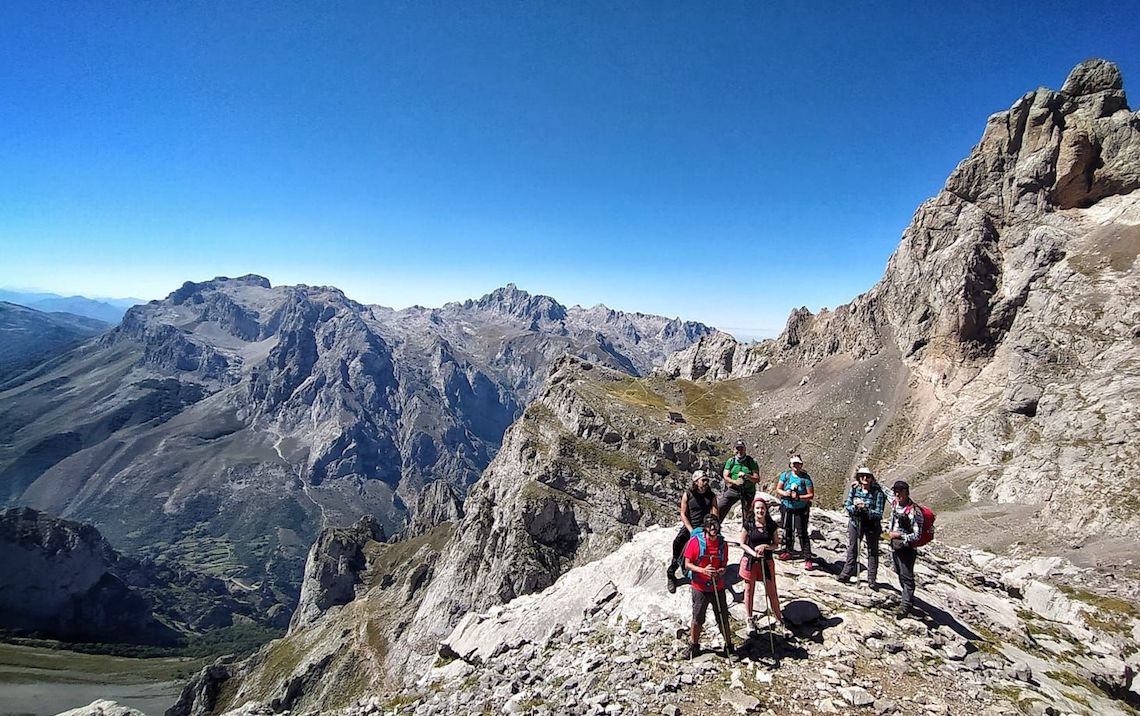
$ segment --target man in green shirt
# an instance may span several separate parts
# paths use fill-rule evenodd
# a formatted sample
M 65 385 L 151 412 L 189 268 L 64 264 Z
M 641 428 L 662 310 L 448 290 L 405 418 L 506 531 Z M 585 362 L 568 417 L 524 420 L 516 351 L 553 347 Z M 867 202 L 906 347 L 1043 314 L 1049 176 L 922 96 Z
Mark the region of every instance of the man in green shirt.
M 746 454 L 746 443 L 742 440 L 737 440 L 734 447 L 734 455 L 724 464 L 723 477 L 726 488 L 719 496 L 717 514 L 723 519 L 727 516 L 729 511 L 738 501 L 742 501 L 742 509 L 751 509 L 751 505 L 756 492 L 756 485 L 760 478 L 760 472 L 758 464 L 753 457 Z

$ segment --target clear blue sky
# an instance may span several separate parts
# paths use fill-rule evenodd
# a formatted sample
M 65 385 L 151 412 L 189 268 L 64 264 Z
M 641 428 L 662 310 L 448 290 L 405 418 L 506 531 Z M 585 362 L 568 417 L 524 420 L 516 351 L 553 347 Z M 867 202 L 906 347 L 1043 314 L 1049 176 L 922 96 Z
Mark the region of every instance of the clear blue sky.
M 256 271 L 279 283 L 335 284 L 359 300 L 399 307 L 473 297 L 509 281 L 568 303 L 597 304 L 699 319 L 747 335 L 781 329 L 789 308 L 835 306 L 874 285 L 918 203 L 935 192 L 980 136 L 987 116 L 1040 85 L 1059 88 L 1072 65 L 1093 55 L 1117 61 L 1130 88 L 1140 74 L 1140 5 L 1123 2 L 954 3 L 736 2 L 356 2 L 42 2 L 0 4 L 0 286 L 94 295 L 160 297 L 187 281 Z

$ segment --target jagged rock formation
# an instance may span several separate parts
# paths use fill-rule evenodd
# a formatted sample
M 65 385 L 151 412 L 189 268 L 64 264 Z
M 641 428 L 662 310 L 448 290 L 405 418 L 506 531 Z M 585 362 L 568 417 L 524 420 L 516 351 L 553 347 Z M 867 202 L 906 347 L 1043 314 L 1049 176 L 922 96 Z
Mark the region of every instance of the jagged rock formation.
M 646 373 L 669 352 L 710 331 L 704 325 L 605 309 L 565 308 L 549 297 L 530 295 L 511 284 L 475 301 L 399 311 L 356 303 L 334 287 L 274 287 L 260 276 L 186 284 L 165 299 L 130 309 L 118 328 L 64 360 L 21 374 L 0 392 L 0 504 L 25 504 L 96 523 L 116 545 L 149 553 L 182 555 L 193 561 L 208 559 L 216 572 L 256 580 L 283 600 L 295 598 L 305 551 L 322 526 L 347 525 L 363 514 L 373 514 L 388 534 L 396 534 L 409 519 L 408 506 L 423 506 L 412 531 L 420 533 L 457 512 L 446 505 L 447 488 L 419 498 L 423 487 L 440 480 L 460 497 L 496 454 L 504 431 L 537 391 L 553 360 L 568 352 L 633 373 Z
M 668 359 L 664 374 L 706 381 L 744 378 L 781 365 L 786 381 L 802 381 L 801 394 L 814 390 L 820 402 L 876 400 L 884 405 L 868 426 L 867 455 L 897 469 L 899 477 L 939 477 L 936 489 L 945 501 L 1039 506 L 1041 523 L 1064 535 L 1097 535 L 1113 519 L 1117 535 L 1137 527 L 1140 482 L 1124 479 L 1120 499 L 1089 501 L 1084 478 L 1091 474 L 1132 475 L 1140 466 L 1135 409 L 1140 391 L 1135 369 L 1140 326 L 1140 277 L 1135 262 L 1140 245 L 1140 118 L 1128 109 L 1118 68 L 1110 62 L 1091 60 L 1073 70 L 1060 92 L 1040 88 L 989 119 L 981 141 L 948 179 L 943 191 L 920 207 L 878 285 L 846 305 L 815 315 L 803 308 L 793 312 L 780 338 L 745 347 L 718 333 Z M 828 394 L 827 377 L 872 359 L 891 362 L 889 372 L 910 382 L 895 402 L 869 392 Z M 818 419 L 801 437 L 818 459 L 831 443 L 827 422 Z M 783 411 L 763 415 L 775 429 Z
M 166 645 L 175 643 L 178 634 L 154 619 L 149 602 L 111 571 L 119 557 L 93 527 L 51 518 L 29 509 L 14 509 L 0 513 L 0 569 L 6 575 L 0 587 L 0 625 L 5 629 L 74 641 L 105 642 L 129 642 Z
M 37 363 L 58 354 L 75 345 L 110 328 L 110 324 L 97 320 L 67 313 L 49 313 L 6 302 L 0 300 L 0 385 L 9 378 Z
M 346 604 L 357 597 L 356 588 L 364 582 L 362 574 L 366 566 L 365 549 L 369 542 L 382 542 L 386 539 L 383 530 L 371 517 L 365 517 L 350 528 L 329 528 L 323 531 L 311 549 L 307 563 L 299 601 L 290 623 L 290 631 L 294 632 L 309 625 L 317 616 L 335 606 Z

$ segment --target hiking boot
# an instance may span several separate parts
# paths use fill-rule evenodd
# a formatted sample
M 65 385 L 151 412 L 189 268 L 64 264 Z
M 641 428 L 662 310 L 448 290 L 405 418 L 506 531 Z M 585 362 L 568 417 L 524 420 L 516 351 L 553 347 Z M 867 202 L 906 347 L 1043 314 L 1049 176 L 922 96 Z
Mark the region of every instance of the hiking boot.
M 851 579 L 850 575 L 841 573 L 837 578 L 837 581 L 845 584 L 850 583 Z
M 699 644 L 690 644 L 687 650 L 686 654 L 688 659 L 692 660 L 697 658 L 701 653 L 701 648 Z
M 788 561 L 793 557 L 789 551 L 782 551 L 776 558 L 782 561 Z
M 910 617 L 910 611 L 908 608 L 900 607 L 895 613 L 895 619 L 900 620 Z
M 873 592 L 878 592 L 880 587 L 877 581 L 871 580 L 868 583 L 868 588 Z
M 804 563 L 804 570 L 810 571 L 815 569 L 815 564 L 811 559 L 807 559 Z
M 676 589 L 675 565 L 671 562 L 667 567 L 666 571 L 667 581 L 667 589 L 669 593 L 675 593 Z

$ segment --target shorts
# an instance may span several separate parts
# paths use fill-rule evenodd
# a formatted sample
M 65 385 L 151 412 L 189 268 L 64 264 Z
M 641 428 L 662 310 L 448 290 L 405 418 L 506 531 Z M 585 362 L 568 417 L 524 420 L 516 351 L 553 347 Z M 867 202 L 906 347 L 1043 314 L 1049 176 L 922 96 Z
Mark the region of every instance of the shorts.
M 693 623 L 699 625 L 704 623 L 709 605 L 710 605 L 715 597 L 716 592 L 711 591 L 707 592 L 695 588 L 691 589 L 692 595 L 692 617 Z M 719 605 L 727 610 L 727 605 L 723 597 L 723 590 L 721 590 L 722 599 Z
M 739 576 L 745 580 L 760 580 L 763 575 L 760 563 L 760 558 L 754 558 L 746 553 L 742 555 L 739 568 Z M 766 568 L 769 575 L 774 575 L 775 564 L 771 551 L 766 550 L 762 553 L 763 557 L 767 562 Z

